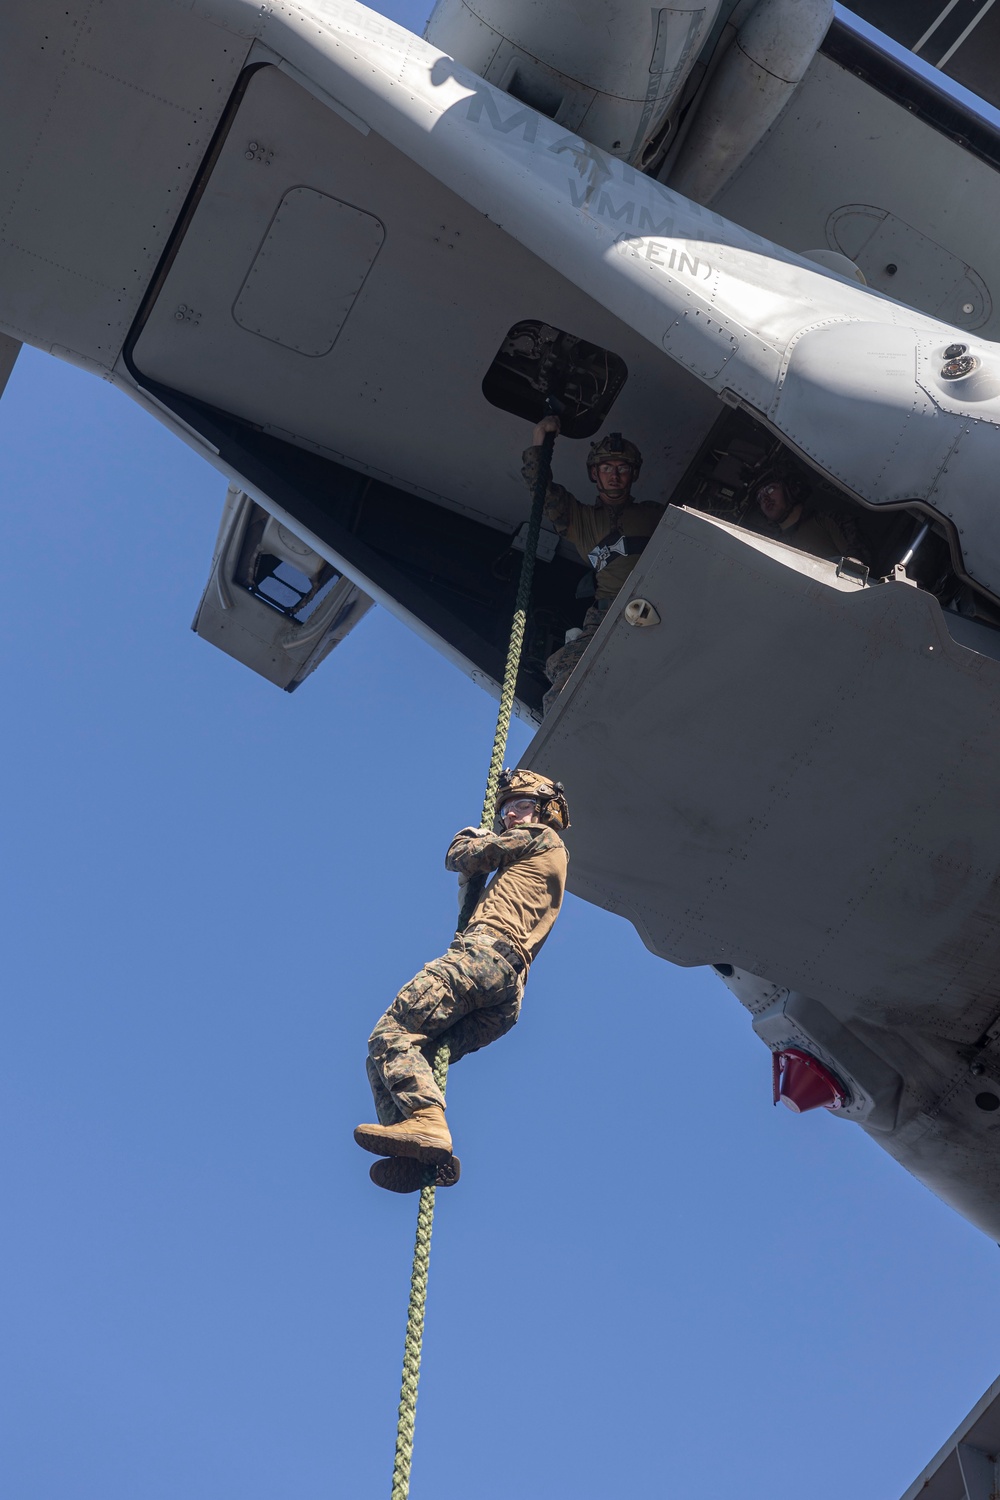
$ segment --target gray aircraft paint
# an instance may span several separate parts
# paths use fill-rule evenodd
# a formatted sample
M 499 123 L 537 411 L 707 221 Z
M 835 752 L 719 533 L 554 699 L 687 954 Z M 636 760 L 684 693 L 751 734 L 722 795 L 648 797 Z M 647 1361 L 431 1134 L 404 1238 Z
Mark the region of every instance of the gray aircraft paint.
M 140 376 L 169 375 L 182 391 L 214 379 L 250 406 L 287 371 L 300 407 L 346 352 L 408 227 L 429 240 L 411 268 L 421 287 L 442 262 L 420 213 L 448 209 L 443 228 L 467 231 L 472 252 L 453 247 L 451 368 L 435 366 L 433 392 L 450 425 L 475 434 L 450 452 L 414 418 L 390 444 L 386 425 L 317 400 L 328 427 L 294 431 L 270 415 L 282 436 L 412 490 L 504 526 L 524 512 L 515 459 L 525 428 L 476 402 L 488 316 L 528 316 L 535 296 L 579 334 L 624 354 L 632 373 L 614 420 L 661 439 L 656 461 L 669 488 L 725 401 L 744 404 L 845 489 L 874 507 L 917 501 L 953 524 L 967 574 L 1000 595 L 1000 527 L 991 498 L 1000 421 L 1000 353 L 996 345 L 826 271 L 766 237 L 683 197 L 530 110 L 392 23 L 350 3 L 258 6 L 236 0 L 201 0 L 187 8 L 134 1 L 87 31 L 64 5 L 18 8 L 5 106 L 18 126 L 17 191 L 6 200 L 0 322 L 9 338 L 48 348 L 113 380 L 223 468 L 221 460 L 132 377 L 120 352 L 233 87 L 247 64 L 263 65 L 244 96 L 284 138 L 233 137 L 250 178 L 230 203 L 244 239 L 233 257 L 210 177 L 134 349 Z M 1000 1229 L 1000 1165 L 970 1101 L 967 1048 L 983 1036 L 988 1077 L 999 1004 L 992 955 L 998 831 L 987 792 L 998 703 L 993 631 L 946 622 L 934 599 L 899 584 L 863 589 L 819 563 L 677 511 L 635 573 L 664 623 L 641 632 L 622 623 L 623 597 L 531 755 L 556 758 L 575 795 L 574 880 L 580 893 L 629 916 L 653 948 L 682 963 L 731 962 L 733 986 L 769 1047 L 799 1037 L 852 1082 L 851 1117 L 918 1176 L 995 1237 Z M 906 885 L 874 882 L 869 918 L 852 898 L 866 829 L 839 825 L 804 761 L 818 721 L 749 670 L 736 680 L 723 647 L 766 618 L 768 602 L 797 629 L 782 670 L 821 703 L 844 760 L 826 765 L 840 801 L 848 775 L 864 787 L 866 816 L 877 823 L 879 795 L 891 792 L 897 822 L 920 815 L 918 864 L 947 873 L 955 896 L 905 912 Z M 324 344 L 303 347 L 298 306 L 278 326 L 256 293 L 232 315 L 281 202 L 297 186 L 361 214 L 355 300 L 330 319 Z M 801 755 L 766 804 L 760 784 L 734 793 L 723 746 L 697 759 L 691 745 L 721 711 L 754 746 L 776 733 Z M 346 173 L 374 160 L 388 175 L 370 190 L 411 195 L 410 224 L 361 197 L 351 202 L 321 182 L 283 179 L 282 153 L 329 161 L 331 139 Z M 853 707 L 837 654 L 850 644 L 856 665 L 881 653 L 880 744 L 851 735 Z M 372 341 L 354 384 L 381 381 L 421 311 L 413 306 Z M 964 388 L 941 381 L 942 350 L 965 341 L 981 363 Z M 620 734 L 614 826 L 594 751 Z M 780 921 L 759 904 L 767 889 L 805 904 L 802 922 Z M 914 718 L 913 685 L 929 682 L 947 713 Z M 873 870 L 898 851 L 884 821 L 865 853 Z M 685 816 L 657 780 L 668 751 L 684 794 Z M 781 120 L 723 195 L 736 195 L 782 130 Z M 955 775 L 957 725 L 979 794 L 964 793 Z M 215 341 L 223 331 L 260 363 L 249 375 Z M 671 550 L 683 541 L 697 551 L 701 572 L 684 573 Z M 112 141 L 124 159 L 112 191 L 103 186 Z M 208 276 L 208 242 L 221 243 L 222 286 Z M 405 615 L 397 601 L 344 568 L 355 585 Z M 711 645 L 717 676 L 698 686 L 698 662 Z M 49 27 L 59 61 L 40 58 L 36 34 Z M 579 454 L 561 445 L 559 463 L 583 481 Z M 231 475 L 300 536 L 300 523 Z M 874 713 L 871 682 L 861 677 L 857 694 Z M 673 713 L 688 702 L 689 745 Z M 339 566 L 331 550 L 307 534 L 304 541 Z M 949 854 L 955 827 L 970 847 Z M 969 923 L 984 935 L 970 957 Z M 204 279 L 187 293 L 170 278 Z M 223 148 L 216 170 L 236 171 Z M 106 76 L 126 81 L 112 99 Z M 817 61 L 802 87 L 827 70 Z M 481 291 L 496 284 L 499 308 Z
M 905 1493 L 901 1500 L 992 1500 L 1000 1486 L 1000 1467 L 997 1456 L 1000 1451 L 1000 1380 L 996 1380 Z
M 852 1102 L 841 1112 L 994 1239 L 1000 1239 L 1000 1150 L 992 1115 L 975 1104 L 983 1090 L 1000 1097 L 1000 1049 L 995 1038 L 976 1050 L 1000 1014 L 1000 948 L 994 740 L 986 731 L 1000 712 L 1000 636 L 981 625 L 959 643 L 934 598 L 902 581 L 864 586 L 827 563 L 689 510 L 670 509 L 622 594 L 650 600 L 663 622 L 651 630 L 629 626 L 621 594 L 590 649 L 587 672 L 575 674 L 530 747 L 527 763 L 573 787 L 572 886 L 577 893 L 630 919 L 652 951 L 677 963 L 730 965 L 726 984 L 751 1013 L 755 1029 L 770 1047 L 805 1046 L 848 1084 Z
M 639 333 L 661 339 L 688 312 L 682 347 L 672 355 L 720 394 L 725 389 L 764 416 L 819 468 L 870 504 L 923 500 L 958 529 L 966 571 L 973 580 L 1000 595 L 1000 519 L 975 501 L 1000 463 L 1000 350 L 967 334 L 963 337 L 996 380 L 996 390 L 968 402 L 932 372 L 959 331 L 818 268 L 669 190 L 502 94 L 400 28 L 378 27 L 378 41 L 358 24 L 356 7 L 329 2 L 311 17 L 275 6 L 263 23 L 262 41 L 277 46 L 299 68 L 382 136 Z M 696 290 L 669 266 L 670 251 L 678 247 L 713 265 L 712 277 Z M 654 264 L 642 251 L 610 254 L 625 222 L 641 237 L 661 239 L 665 262 Z M 738 344 L 713 376 L 698 373 L 717 366 L 720 345 Z M 376 70 L 358 70 L 359 52 Z M 313 45 L 318 21 L 324 48 Z M 850 398 L 863 382 L 863 400 Z

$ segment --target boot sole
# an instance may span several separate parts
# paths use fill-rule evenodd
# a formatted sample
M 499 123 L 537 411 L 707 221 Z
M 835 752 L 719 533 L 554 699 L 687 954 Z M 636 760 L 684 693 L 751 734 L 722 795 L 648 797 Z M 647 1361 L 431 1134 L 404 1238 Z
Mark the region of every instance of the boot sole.
M 426 1186 L 446 1188 L 456 1184 L 461 1174 L 461 1163 L 457 1157 L 452 1156 L 447 1163 L 435 1166 L 420 1163 L 409 1158 L 399 1157 L 384 1158 L 372 1165 L 369 1175 L 375 1185 L 386 1190 L 401 1194 L 417 1192 Z
M 378 1156 L 407 1158 L 429 1165 L 444 1165 L 452 1159 L 452 1150 L 425 1141 L 388 1137 L 380 1133 L 370 1132 L 359 1126 L 354 1130 L 354 1139 L 360 1147 Z

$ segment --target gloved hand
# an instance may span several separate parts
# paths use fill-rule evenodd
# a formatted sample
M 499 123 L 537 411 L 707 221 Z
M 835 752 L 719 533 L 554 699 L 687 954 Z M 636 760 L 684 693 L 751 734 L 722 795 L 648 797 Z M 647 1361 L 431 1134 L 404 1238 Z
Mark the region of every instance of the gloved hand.
M 540 422 L 536 424 L 533 430 L 533 445 L 537 447 L 543 443 L 545 437 L 548 433 L 559 434 L 561 430 L 561 424 L 558 416 L 554 414 L 548 414 L 542 418 Z

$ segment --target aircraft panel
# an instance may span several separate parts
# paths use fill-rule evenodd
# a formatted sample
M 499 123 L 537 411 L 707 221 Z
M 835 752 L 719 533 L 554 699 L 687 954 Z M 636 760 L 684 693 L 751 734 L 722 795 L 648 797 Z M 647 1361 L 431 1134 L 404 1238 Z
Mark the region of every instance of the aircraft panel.
M 680 476 L 719 403 L 696 379 L 374 133 L 362 134 L 273 67 L 264 67 L 252 76 L 208 184 L 131 352 L 140 375 L 258 424 L 266 430 L 389 482 L 512 529 L 524 516 L 526 499 L 519 461 L 531 427 L 485 400 L 481 383 L 510 327 L 526 318 L 541 319 L 622 357 L 630 374 L 607 419 L 630 434 L 646 454 L 643 496 L 665 495 Z M 256 306 L 257 333 L 243 312 L 252 270 L 266 247 L 279 205 L 305 190 L 337 206 L 342 225 L 380 225 L 380 244 L 370 235 L 363 255 L 344 238 L 326 244 L 326 257 L 275 287 L 270 307 Z M 562 442 L 555 462 L 560 479 L 586 496 L 585 443 Z M 301 329 L 322 323 L 339 328 L 328 352 L 294 347 Z
M 110 364 L 123 342 L 245 56 L 245 45 L 189 11 L 180 27 L 174 7 L 144 7 L 138 24 L 131 0 L 106 0 L 74 8 L 46 2 L 12 8 L 0 22 L 0 59 L 17 57 L 17 67 L 4 71 L 0 105 L 4 158 L 0 176 L 0 272 L 7 330 L 39 344 L 65 346 L 76 355 Z M 39 295 L 40 273 L 45 278 L 44 298 Z
M 288 692 L 294 691 L 354 628 L 374 602 L 328 564 L 309 545 L 256 504 L 235 485 L 229 487 L 208 582 L 191 628 L 201 637 Z
M 1000 1097 L 1000 871 L 993 732 L 1000 703 L 1000 662 L 956 643 L 934 598 L 903 581 L 867 585 L 830 564 L 682 508 L 672 507 L 522 761 L 573 788 L 570 889 L 632 921 L 651 950 L 684 966 L 712 962 L 754 1018 L 754 1028 L 771 1049 L 803 1045 L 842 1081 L 847 1101 L 840 1117 L 855 1120 L 897 1161 L 994 1239 L 1000 1238 L 1000 1145 L 993 1126 Z M 626 608 L 636 598 L 653 605 L 653 625 L 629 624 Z
M 863 1001 L 867 1016 L 891 1024 L 933 1008 L 935 1029 L 957 1041 L 974 1041 L 1000 1011 L 1000 929 L 996 926 L 999 834 L 991 727 L 1000 708 L 1000 664 L 955 643 L 934 598 L 904 583 L 860 587 L 829 564 L 680 508 L 670 508 L 623 594 L 651 599 L 663 622 L 651 629 L 628 626 L 621 595 L 588 654 L 587 669 L 573 677 L 531 747 L 532 765 L 559 771 L 583 809 L 573 841 L 571 885 L 581 895 L 629 916 L 653 951 L 682 965 L 724 961 L 817 998 L 849 1018 Z
M 989 1388 L 943 1447 L 907 1490 L 901 1500 L 990 1500 L 1000 1486 L 1000 1380 L 996 1380 Z
M 835 249 L 857 260 L 871 286 L 906 304 L 988 338 L 1000 338 L 1000 177 L 994 168 L 826 56 L 818 55 L 799 90 L 758 150 L 713 204 L 723 215 L 794 250 Z

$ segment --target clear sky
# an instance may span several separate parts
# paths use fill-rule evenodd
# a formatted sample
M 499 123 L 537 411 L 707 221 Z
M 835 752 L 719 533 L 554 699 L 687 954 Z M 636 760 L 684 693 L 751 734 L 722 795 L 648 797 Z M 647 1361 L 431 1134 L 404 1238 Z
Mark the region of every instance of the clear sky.
M 490 698 L 380 609 L 293 696 L 283 694 L 189 633 L 225 495 L 223 479 L 109 385 L 27 349 L 0 404 L 0 465 L 4 499 L 6 1000 L 0 1048 L 0 1491 L 11 1500 L 318 1500 L 388 1496 L 415 1202 L 373 1189 L 350 1129 L 371 1113 L 363 1065 L 366 1033 L 394 993 L 452 934 L 455 894 L 442 854 L 455 828 L 477 818 L 495 709 Z M 800 1119 L 771 1107 L 769 1055 L 712 971 L 679 971 L 648 954 L 628 924 L 572 898 L 533 975 L 516 1032 L 453 1070 L 449 1097 L 464 1179 L 438 1200 L 412 1500 L 604 1500 L 613 1495 L 896 1500 L 1000 1369 L 1000 1250 L 932 1197 L 855 1128 L 820 1112 Z M 386 9 L 419 27 L 421 7 Z

